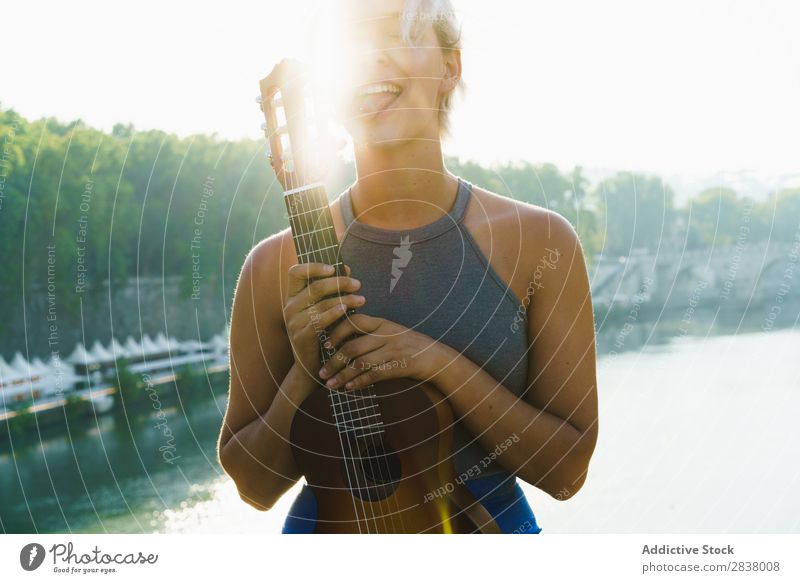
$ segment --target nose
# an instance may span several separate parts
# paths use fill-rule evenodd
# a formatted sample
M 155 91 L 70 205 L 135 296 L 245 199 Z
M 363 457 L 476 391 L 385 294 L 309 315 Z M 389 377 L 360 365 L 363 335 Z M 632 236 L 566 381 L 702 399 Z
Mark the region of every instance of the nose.
M 358 43 L 357 50 L 357 54 L 358 60 L 363 69 L 368 70 L 375 66 L 381 66 L 386 65 L 389 61 L 388 51 L 390 50 L 390 47 L 386 46 L 375 39 L 365 38 Z

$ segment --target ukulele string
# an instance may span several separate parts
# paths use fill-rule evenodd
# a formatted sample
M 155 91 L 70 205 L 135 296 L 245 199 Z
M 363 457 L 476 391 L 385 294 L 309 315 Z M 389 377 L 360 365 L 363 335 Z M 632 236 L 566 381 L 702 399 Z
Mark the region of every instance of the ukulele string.
M 363 389 L 348 393 L 343 389 L 342 391 L 347 398 L 348 407 L 355 402 L 357 410 L 364 412 L 372 409 L 372 403 L 378 411 L 378 428 L 369 430 L 367 436 L 362 438 L 366 443 L 367 437 L 372 450 L 367 450 L 368 460 L 371 469 L 377 469 L 382 485 L 389 485 L 392 477 L 392 473 L 387 457 L 383 454 L 381 431 L 384 431 L 382 417 L 378 404 L 378 399 L 374 392 L 374 383 Z M 316 207 L 322 209 L 320 216 L 328 219 L 328 225 L 324 225 L 322 232 L 323 244 L 317 248 L 326 249 L 329 257 L 327 263 L 336 264 L 340 263 L 343 271 L 343 263 L 340 257 L 340 249 L 336 237 L 328 201 L 324 189 L 320 189 L 317 193 Z M 382 500 L 379 493 L 377 504 L 385 528 L 388 513 L 393 532 L 397 532 L 394 515 L 390 508 L 384 508 Z M 303 146 L 303 150 L 307 157 L 307 161 L 317 150 L 310 146 L 311 142 L 308 133 L 304 133 L 304 137 L 308 140 Z M 398 499 L 394 497 L 394 506 L 402 528 L 401 532 L 406 532 L 403 518 Z M 351 421 L 355 427 L 358 422 L 370 417 L 365 417 L 361 419 L 352 419 L 352 410 L 349 410 Z M 362 471 L 364 470 L 364 460 L 360 453 L 358 458 Z M 306 132 L 308 125 L 303 123 L 303 131 Z M 357 430 L 353 429 L 353 440 L 356 440 L 355 434 Z M 322 132 L 318 131 L 317 136 L 321 138 Z M 331 259 L 334 249 L 336 253 L 335 257 Z M 362 397 L 363 393 L 367 393 L 367 397 Z M 370 409 L 365 405 L 370 402 Z M 319 232 L 316 226 L 314 233 Z M 391 506 L 390 500 L 387 505 Z
M 322 212 L 316 213 L 313 222 L 311 218 L 312 211 L 321 209 L 320 205 L 314 205 L 316 209 L 310 209 L 311 203 L 308 209 L 304 204 L 305 196 L 308 195 L 310 200 L 313 195 L 314 188 L 295 194 L 296 198 L 299 202 L 302 214 L 300 215 L 306 223 L 306 227 L 311 222 L 311 229 L 305 229 L 309 237 L 308 246 L 310 249 L 310 254 L 314 261 L 324 262 L 324 251 L 321 250 L 323 246 L 318 245 L 314 245 L 315 236 L 319 225 L 319 221 L 322 216 Z M 345 470 L 348 480 L 348 485 L 352 494 L 353 486 L 353 477 L 351 477 L 348 459 L 348 452 L 350 460 L 353 460 L 352 446 L 350 442 L 349 436 L 346 435 L 344 441 L 339 430 L 339 425 L 334 414 L 334 422 L 339 438 L 345 465 Z M 329 400 L 333 402 L 332 406 L 335 413 L 335 403 L 338 399 L 341 410 L 341 398 L 338 394 L 338 391 L 331 391 L 325 387 L 323 388 L 329 392 Z M 365 524 L 368 534 L 369 532 L 369 524 L 367 508 L 364 503 L 364 500 L 359 497 Z M 360 534 L 362 532 L 357 503 L 354 495 L 352 501 L 357 525 Z M 320 353 L 323 363 L 327 360 L 325 351 L 322 345 L 320 347 Z M 304 133 L 304 138 L 309 138 L 305 131 L 308 124 L 302 123 L 301 128 Z M 305 121 L 305 108 L 303 107 L 299 113 L 301 117 L 301 121 Z M 357 488 L 361 488 L 356 471 L 355 480 Z M 306 184 L 299 179 L 295 181 L 298 187 Z M 308 151 L 302 143 L 301 148 L 304 154 Z M 327 200 L 325 206 L 322 208 L 327 208 Z
M 301 208 L 301 212 L 297 212 L 297 208 L 296 204 L 291 197 L 295 195 L 284 195 L 289 197 L 287 202 L 289 218 L 293 228 L 293 236 L 295 243 L 301 262 L 307 262 L 310 254 L 303 235 L 303 231 L 308 232 L 302 225 L 307 215 L 307 209 Z M 282 155 L 279 161 L 285 184 L 288 191 L 296 189 L 299 183 L 291 171 L 287 170 L 287 165 Z M 353 508 L 359 533 L 361 533 L 361 525 L 355 500 L 353 500 Z M 279 151 L 281 155 L 284 154 L 283 149 L 283 143 L 279 134 L 278 139 L 281 145 Z M 270 99 L 267 104 L 268 109 L 272 107 L 272 103 Z M 349 471 L 348 473 L 348 483 L 350 480 Z M 343 454 L 344 452 L 344 447 L 342 443 Z M 269 115 L 269 120 L 273 115 Z M 289 144 L 291 147 L 291 139 Z M 302 260 L 306 257 L 306 261 Z
M 389 484 L 387 477 L 391 478 L 391 471 L 385 456 L 380 455 L 381 448 L 377 447 L 381 444 L 381 438 L 375 435 L 380 435 L 380 431 L 370 429 L 369 435 L 361 438 L 371 445 L 371 450 L 368 454 L 368 464 L 372 467 L 377 468 L 382 484 Z M 375 385 L 370 385 L 359 391 L 343 392 L 348 406 L 356 404 L 356 411 L 367 411 L 373 409 L 373 404 L 377 405 L 377 397 L 372 390 Z M 322 248 L 328 248 L 329 261 L 333 250 L 338 249 L 334 260 L 337 264 L 341 261 L 338 244 L 335 239 L 332 220 L 330 220 L 330 227 L 323 230 L 323 243 Z M 376 503 L 384 526 L 385 532 L 389 532 L 386 522 L 386 517 L 388 514 L 392 532 L 398 532 L 393 513 L 390 509 L 384 508 L 383 500 L 379 497 Z M 318 194 L 317 204 L 322 208 L 329 209 L 327 199 L 321 200 L 324 190 Z M 352 408 L 349 412 L 351 422 L 355 427 L 357 422 L 366 419 L 367 417 L 353 419 Z M 402 518 L 397 499 L 395 499 L 395 506 L 402 523 Z M 364 457 L 359 455 L 359 462 L 363 472 L 364 468 Z M 378 407 L 379 422 L 381 431 L 383 428 L 383 421 Z M 358 393 L 363 391 L 369 396 L 365 397 Z M 328 237 L 324 237 L 327 232 Z
M 357 471 L 351 476 L 351 466 L 354 462 L 353 447 L 350 441 L 350 437 L 346 431 L 343 437 L 340 428 L 340 419 L 344 419 L 345 413 L 341 393 L 338 391 L 323 387 L 328 393 L 330 404 L 333 414 L 333 419 L 339 439 L 344 459 L 345 470 L 351 494 L 359 530 L 361 533 L 361 527 L 356 498 L 353 494 L 353 485 L 358 491 L 362 488 Z M 310 233 L 308 244 L 315 261 L 326 263 L 330 261 L 325 261 L 324 252 L 318 250 L 325 245 L 314 245 L 314 231 L 319 228 L 319 222 L 320 214 L 318 214 L 311 226 L 306 232 Z M 369 534 L 369 512 L 363 500 L 359 497 L 360 506 L 364 517 L 365 526 Z M 320 348 L 323 365 L 328 359 L 323 343 Z M 304 216 L 310 216 L 310 209 L 304 209 Z M 301 201 L 301 206 L 305 207 Z

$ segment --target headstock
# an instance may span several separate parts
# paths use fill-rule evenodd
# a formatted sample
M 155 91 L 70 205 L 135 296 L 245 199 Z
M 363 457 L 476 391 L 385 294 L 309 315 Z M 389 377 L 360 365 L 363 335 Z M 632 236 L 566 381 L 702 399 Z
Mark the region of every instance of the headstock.
M 329 166 L 334 142 L 329 127 L 329 118 L 312 83 L 309 68 L 301 62 L 291 59 L 283 59 L 269 75 L 260 81 L 260 93 L 256 100 L 260 105 L 265 120 L 262 126 L 269 144 L 271 163 L 285 191 L 314 184 L 323 180 Z

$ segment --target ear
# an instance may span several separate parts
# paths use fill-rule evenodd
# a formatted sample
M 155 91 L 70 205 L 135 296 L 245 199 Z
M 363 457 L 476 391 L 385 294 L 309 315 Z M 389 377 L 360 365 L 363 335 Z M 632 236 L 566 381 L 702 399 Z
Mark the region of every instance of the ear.
M 461 53 L 460 49 L 455 48 L 443 52 L 444 62 L 444 74 L 442 79 L 442 83 L 440 87 L 440 92 L 445 95 L 450 93 L 455 89 L 459 82 L 462 74 Z

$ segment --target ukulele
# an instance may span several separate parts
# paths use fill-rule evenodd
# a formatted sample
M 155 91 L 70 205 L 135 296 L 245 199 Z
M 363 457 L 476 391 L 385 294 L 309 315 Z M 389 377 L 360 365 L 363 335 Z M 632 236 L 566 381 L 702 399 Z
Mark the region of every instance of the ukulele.
M 327 388 L 323 382 L 298 406 L 290 430 L 290 442 L 295 462 L 317 500 L 316 533 L 500 533 L 500 529 L 486 510 L 456 478 L 453 463 L 453 412 L 435 387 L 408 378 L 383 381 L 353 392 Z M 324 110 L 309 95 L 307 70 L 297 61 L 285 60 L 260 82 L 259 104 L 266 120 L 262 128 L 269 143 L 271 163 L 284 188 L 284 198 L 298 261 L 333 264 L 339 277 L 345 274 L 325 188 L 321 181 L 325 166 L 322 153 L 331 141 L 329 132 L 319 130 L 324 119 L 313 114 Z M 334 348 L 324 341 L 328 330 L 319 330 L 322 364 L 335 357 Z M 351 308 L 343 318 L 355 312 Z

